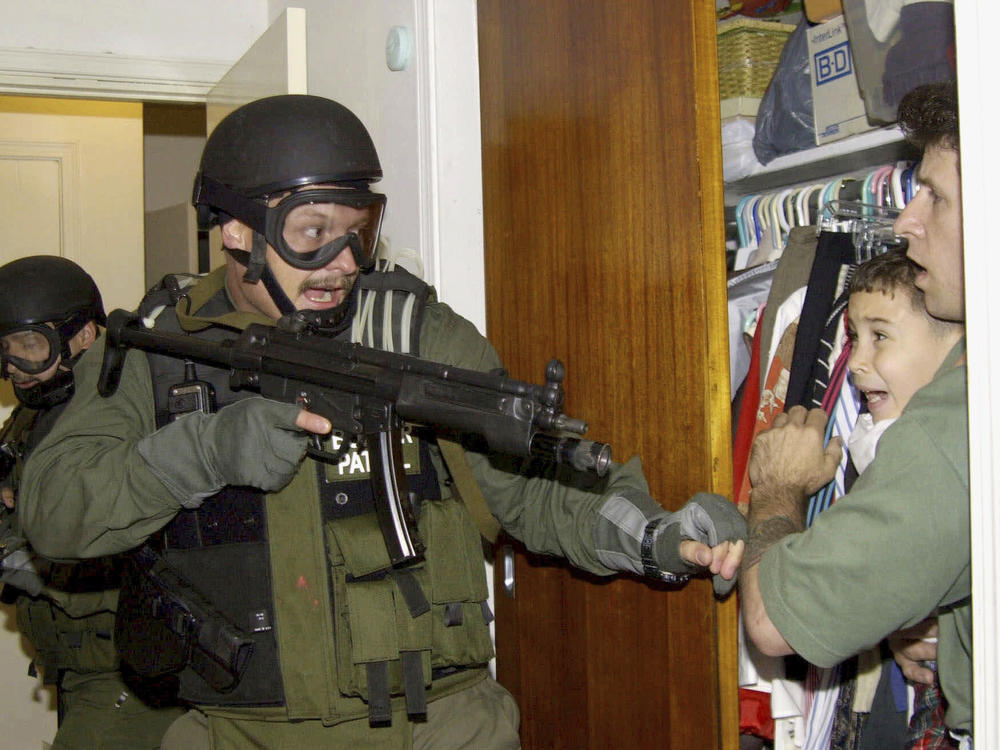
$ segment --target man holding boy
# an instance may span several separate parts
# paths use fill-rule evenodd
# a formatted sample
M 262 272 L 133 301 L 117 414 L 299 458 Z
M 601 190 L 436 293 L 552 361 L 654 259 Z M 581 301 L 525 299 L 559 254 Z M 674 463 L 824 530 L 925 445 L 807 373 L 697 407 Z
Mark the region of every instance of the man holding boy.
M 818 666 L 831 666 L 875 644 L 900 628 L 916 625 L 936 610 L 939 618 L 938 666 L 942 690 L 948 703 L 947 724 L 957 735 L 972 735 L 970 538 L 969 532 L 966 381 L 963 340 L 952 348 L 930 384 L 918 391 L 880 441 L 878 455 L 849 492 L 805 529 L 805 505 L 809 496 L 832 477 L 842 450 L 838 439 L 822 445 L 827 418 L 823 411 L 796 407 L 775 419 L 774 427 L 756 439 L 749 467 L 753 489 L 749 515 L 750 539 L 740 580 L 741 602 L 748 636 L 767 655 L 797 653 Z M 910 93 L 900 105 L 900 124 L 910 140 L 924 150 L 919 175 L 921 187 L 896 222 L 896 232 L 909 240 L 908 256 L 921 267 L 914 282 L 924 293 L 928 313 L 946 320 L 964 320 L 957 91 L 952 83 L 923 86 Z M 934 556 L 929 556 L 925 545 L 909 541 L 934 539 Z

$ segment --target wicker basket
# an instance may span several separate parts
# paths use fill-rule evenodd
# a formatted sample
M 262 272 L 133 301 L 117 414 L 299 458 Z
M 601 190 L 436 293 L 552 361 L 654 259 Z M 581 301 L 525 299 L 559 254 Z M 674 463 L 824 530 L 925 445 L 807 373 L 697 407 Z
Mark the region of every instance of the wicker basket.
M 740 97 L 762 97 L 775 71 L 784 45 L 796 27 L 793 25 L 741 17 L 736 17 L 719 22 L 717 32 L 720 95 L 721 100 Z

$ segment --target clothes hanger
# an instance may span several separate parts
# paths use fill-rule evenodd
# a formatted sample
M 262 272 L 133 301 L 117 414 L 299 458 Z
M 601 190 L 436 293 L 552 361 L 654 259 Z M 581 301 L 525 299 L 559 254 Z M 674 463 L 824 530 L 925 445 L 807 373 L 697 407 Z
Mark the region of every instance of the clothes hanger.
M 796 214 L 799 226 L 807 226 L 812 223 L 810 215 L 810 202 L 813 195 L 823 190 L 823 184 L 813 184 L 813 185 L 800 189 L 796 202 Z
M 740 199 L 737 204 L 735 210 L 735 215 L 739 247 L 746 247 L 749 241 L 745 213 L 745 208 L 753 196 L 749 194 Z

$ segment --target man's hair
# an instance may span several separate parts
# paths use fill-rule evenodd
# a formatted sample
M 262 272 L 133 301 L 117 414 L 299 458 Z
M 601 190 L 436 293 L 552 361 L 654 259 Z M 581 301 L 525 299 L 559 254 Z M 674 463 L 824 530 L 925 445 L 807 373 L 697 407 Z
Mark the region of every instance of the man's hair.
M 862 292 L 873 293 L 878 292 L 892 297 L 898 293 L 906 296 L 913 310 L 925 314 L 931 322 L 936 334 L 942 335 L 951 329 L 951 325 L 961 325 L 940 320 L 927 313 L 923 292 L 914 284 L 920 268 L 906 256 L 905 250 L 891 250 L 875 257 L 857 266 L 851 276 L 848 286 L 849 295 Z
M 930 145 L 955 150 L 959 149 L 958 88 L 954 79 L 920 86 L 912 90 L 903 97 L 898 108 L 898 119 L 900 127 L 907 140 L 922 151 Z

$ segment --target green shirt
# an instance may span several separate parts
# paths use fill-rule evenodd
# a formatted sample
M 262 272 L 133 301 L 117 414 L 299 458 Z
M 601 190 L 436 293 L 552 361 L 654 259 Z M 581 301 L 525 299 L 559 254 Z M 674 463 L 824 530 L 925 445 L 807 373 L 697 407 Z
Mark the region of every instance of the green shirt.
M 898 420 L 882 436 L 874 462 L 862 473 L 848 494 L 819 516 L 807 531 L 784 538 L 765 553 L 759 571 L 761 595 L 769 618 L 794 651 L 818 666 L 830 667 L 877 643 L 896 630 L 913 625 L 939 610 L 938 668 L 943 691 L 949 703 L 947 722 L 950 727 L 970 731 L 972 722 L 971 643 L 971 581 L 966 368 L 954 364 L 965 352 L 964 340 L 953 349 L 931 383 L 916 393 Z

